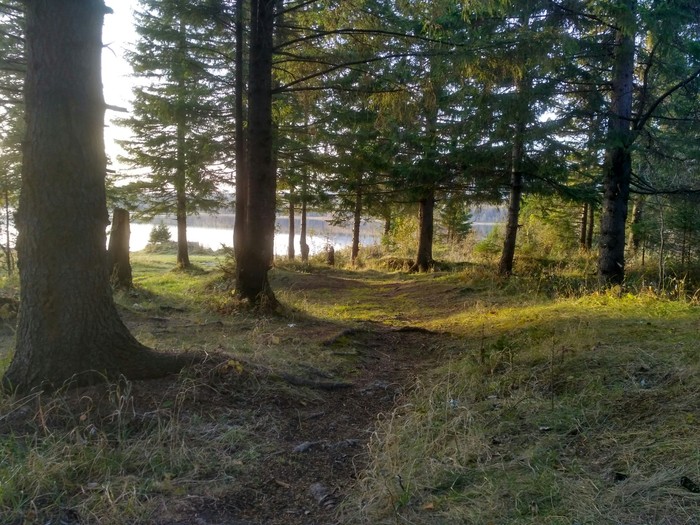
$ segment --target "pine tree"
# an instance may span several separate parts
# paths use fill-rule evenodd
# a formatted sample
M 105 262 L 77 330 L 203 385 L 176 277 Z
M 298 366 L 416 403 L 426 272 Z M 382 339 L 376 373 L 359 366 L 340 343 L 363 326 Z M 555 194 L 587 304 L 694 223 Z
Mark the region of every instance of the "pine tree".
M 139 40 L 129 59 L 140 82 L 134 90 L 133 115 L 120 121 L 132 129 L 134 138 L 121 143 L 128 155 L 123 159 L 138 168 L 146 168 L 148 173 L 138 173 L 137 180 L 127 187 L 138 200 L 134 204 L 143 216 L 174 213 L 177 220 L 177 265 L 184 268 L 189 266 L 186 229 L 187 216 L 204 211 L 216 211 L 224 204 L 220 185 L 225 181 L 221 163 L 224 159 L 227 99 L 220 97 L 223 67 L 219 60 L 221 43 L 217 38 L 216 16 L 220 14 L 220 7 L 180 0 L 140 0 L 142 10 L 136 15 Z
M 3 387 L 20 392 L 59 387 L 65 383 L 86 384 L 122 375 L 131 379 L 158 377 L 177 371 L 185 364 L 185 360 L 152 352 L 135 340 L 120 319 L 112 297 L 107 265 L 105 228 L 108 222 L 105 192 L 106 160 L 103 135 L 105 106 L 101 82 L 102 24 L 107 8 L 102 0 L 30 0 L 26 2 L 27 37 L 26 118 L 27 128 L 23 161 L 22 185 L 17 222 L 19 233 L 17 248 L 20 265 L 20 306 L 14 357 L 3 378 Z
M 2 57 L 0 61 L 0 200 L 2 200 L 2 226 L 4 230 L 0 244 L 5 257 L 5 267 L 10 275 L 14 269 L 14 261 L 11 230 L 14 222 L 11 209 L 16 207 L 19 194 L 21 165 L 21 144 L 24 133 L 24 103 L 22 95 L 23 82 L 26 71 L 26 65 L 24 39 L 24 12 L 20 1 L 11 0 L 0 5 L 0 53 Z

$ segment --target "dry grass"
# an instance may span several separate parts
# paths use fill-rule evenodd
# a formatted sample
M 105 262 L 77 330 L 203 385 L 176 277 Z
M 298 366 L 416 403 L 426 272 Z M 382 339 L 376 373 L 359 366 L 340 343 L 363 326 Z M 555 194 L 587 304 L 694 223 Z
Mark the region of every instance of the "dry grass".
M 361 476 L 356 494 L 346 502 L 343 523 L 484 524 L 556 523 L 561 524 L 698 524 L 700 519 L 700 495 L 688 488 L 700 480 L 700 441 L 697 434 L 700 421 L 700 352 L 697 347 L 698 307 L 690 302 L 671 301 L 649 294 L 595 293 L 554 302 L 536 294 L 512 296 L 492 288 L 476 292 L 464 310 L 433 319 L 428 325 L 461 334 L 464 349 L 423 380 L 395 411 L 383 418 L 371 444 L 372 464 Z M 474 286 L 473 275 L 461 276 Z
M 141 340 L 163 350 L 200 350 L 229 357 L 163 382 L 115 384 L 47 397 L 0 398 L 0 523 L 180 523 L 204 509 L 231 508 L 252 494 L 234 492 L 244 486 L 267 487 L 270 468 L 288 468 L 294 461 L 277 454 L 292 426 L 328 403 L 328 395 L 275 380 L 280 371 L 311 377 L 360 379 L 377 367 L 379 355 L 389 369 L 410 360 L 425 360 L 439 351 L 442 364 L 421 375 L 392 409 L 382 412 L 367 450 L 369 462 L 341 506 L 340 524 L 532 524 L 699 525 L 700 497 L 691 483 L 700 484 L 700 365 L 698 307 L 692 300 L 673 300 L 642 285 L 633 295 L 620 290 L 597 292 L 586 279 L 552 270 L 531 278 L 495 279 L 488 264 L 471 265 L 462 271 L 412 275 L 368 269 L 358 272 L 313 266 L 286 265 L 273 271 L 273 285 L 286 307 L 282 316 L 258 318 L 234 307 L 214 261 L 200 261 L 208 270 L 191 274 L 170 271 L 170 260 L 150 255 L 136 268 L 138 293 L 118 296 L 124 317 Z M 323 344 L 345 330 L 371 326 L 361 337 L 330 348 Z M 421 337 L 403 334 L 399 341 L 391 328 L 408 327 L 432 330 Z M 293 504 L 281 484 L 278 505 Z M 354 411 L 368 403 L 359 388 Z M 298 523 L 303 517 L 273 520 L 265 523 Z M 208 522 L 225 522 L 219 513 Z M 371 341 L 383 329 L 385 338 Z

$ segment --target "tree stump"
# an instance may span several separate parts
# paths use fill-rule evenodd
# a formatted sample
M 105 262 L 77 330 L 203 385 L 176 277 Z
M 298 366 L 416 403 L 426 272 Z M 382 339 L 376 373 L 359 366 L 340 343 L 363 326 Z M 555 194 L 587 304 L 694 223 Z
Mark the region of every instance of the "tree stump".
M 113 215 L 108 251 L 108 266 L 112 284 L 117 288 L 127 289 L 132 288 L 132 270 L 130 265 L 129 252 L 130 233 L 129 214 L 127 210 L 120 208 L 115 208 Z
M 327 244 L 325 248 L 326 262 L 329 266 L 334 266 L 335 264 L 335 252 L 334 248 L 331 244 Z

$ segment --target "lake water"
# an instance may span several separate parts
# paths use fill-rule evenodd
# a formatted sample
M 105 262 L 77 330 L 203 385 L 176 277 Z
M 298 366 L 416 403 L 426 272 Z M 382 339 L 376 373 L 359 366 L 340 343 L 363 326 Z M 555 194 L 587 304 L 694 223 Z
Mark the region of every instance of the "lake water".
M 204 215 L 188 217 L 188 226 L 187 231 L 188 241 L 198 243 L 207 249 L 218 250 L 223 246 L 232 247 L 235 216 L 231 214 L 220 214 L 218 215 Z M 330 224 L 327 217 L 314 215 L 307 218 L 307 241 L 312 255 L 323 251 L 326 245 L 332 244 L 335 249 L 343 249 L 352 243 L 352 232 L 350 224 L 336 225 Z M 146 247 L 153 226 L 162 222 L 170 229 L 172 241 L 177 239 L 177 230 L 175 220 L 169 217 L 158 217 L 149 223 L 140 223 L 134 222 L 130 223 L 131 230 L 130 251 L 140 251 Z M 383 223 L 370 220 L 362 223 L 360 241 L 362 246 L 370 246 L 380 242 L 383 231 Z M 277 219 L 274 246 L 275 255 L 287 255 L 289 220 L 281 215 Z M 494 212 L 484 220 L 471 223 L 477 239 L 483 239 L 498 223 L 490 221 L 501 218 Z M 299 255 L 299 235 L 295 236 L 295 253 Z M 295 231 L 299 233 L 300 227 L 298 218 L 295 222 Z
M 232 228 L 196 226 L 188 226 L 187 231 L 188 242 L 194 242 L 213 250 L 219 250 L 222 246 L 233 247 L 233 232 Z M 336 249 L 341 249 L 350 245 L 352 240 L 351 234 L 338 231 L 330 231 L 323 234 L 314 233 L 314 230 L 308 229 L 313 232 L 307 235 L 307 242 L 310 247 L 310 255 L 323 251 L 326 245 L 330 243 Z M 130 251 L 140 251 L 147 246 L 150 234 L 154 224 L 131 223 Z M 288 232 L 275 234 L 274 251 L 276 255 L 287 255 L 288 237 Z M 366 246 L 377 243 L 381 238 L 374 234 L 361 235 L 361 245 Z M 177 240 L 177 229 L 175 225 L 166 224 L 171 233 L 171 240 Z M 295 241 L 295 251 L 298 257 L 300 253 L 300 237 L 296 234 Z

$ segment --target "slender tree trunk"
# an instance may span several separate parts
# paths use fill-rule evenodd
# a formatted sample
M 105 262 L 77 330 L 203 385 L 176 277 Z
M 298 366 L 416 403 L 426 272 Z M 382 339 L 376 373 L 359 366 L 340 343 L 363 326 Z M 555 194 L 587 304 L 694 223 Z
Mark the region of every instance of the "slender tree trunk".
M 272 110 L 272 65 L 274 18 L 274 3 L 267 0 L 250 0 L 251 12 L 249 92 L 248 160 L 247 167 L 249 175 L 245 244 L 238 264 L 237 293 L 256 307 L 274 308 L 277 302 L 268 280 L 268 274 L 274 254 L 274 238 L 276 203 L 276 175 L 274 170 Z
M 637 253 L 641 244 L 641 236 L 638 229 L 643 219 L 645 200 L 645 196 L 638 196 L 635 200 L 633 207 L 632 218 L 632 225 L 630 235 L 630 245 L 634 253 Z
M 6 187 L 4 191 L 5 205 L 5 225 L 6 247 L 6 259 L 8 276 L 12 276 L 14 272 L 14 262 L 12 252 L 11 242 L 10 227 L 10 214 L 9 195 L 9 191 Z
M 659 276 L 659 289 L 665 289 L 665 239 L 665 218 L 663 205 L 659 205 L 659 233 L 660 237 L 659 254 L 658 274 Z
M 523 191 L 522 161 L 524 153 L 524 123 L 518 122 L 516 126 L 516 130 L 512 152 L 512 160 L 510 186 L 509 203 L 506 226 L 504 244 L 498 269 L 499 275 L 508 276 L 512 275 L 517 236 L 519 225 L 519 216 Z
M 293 193 L 290 189 L 289 202 L 289 225 L 288 242 L 288 246 L 287 255 L 289 260 L 295 260 L 295 247 L 294 243 L 295 239 L 295 213 L 294 198 Z
M 177 152 L 175 180 L 176 196 L 177 244 L 177 266 L 184 269 L 190 267 L 187 237 L 187 175 L 186 171 L 187 161 L 186 141 L 187 121 L 185 106 L 185 93 L 186 89 L 184 64 L 186 57 L 186 32 L 185 23 L 182 18 L 179 23 L 179 32 L 180 40 L 177 59 L 178 63 L 175 68 L 178 84 L 176 115 L 176 136 Z
M 185 269 L 190 267 L 190 265 L 187 236 L 187 201 L 184 189 L 178 188 L 176 197 L 177 199 L 176 209 L 177 229 L 177 267 Z
M 631 177 L 631 147 L 633 140 L 631 126 L 635 56 L 635 35 L 630 29 L 634 24 L 634 13 L 636 6 L 636 0 L 622 0 L 622 9 L 626 10 L 618 24 L 615 41 L 611 108 L 608 125 L 608 142 L 604 167 L 604 190 L 598 268 L 599 281 L 603 284 L 622 284 L 625 273 L 625 229 L 628 209 L 629 189 Z
M 681 267 L 685 269 L 686 259 L 686 247 L 687 233 L 687 229 L 684 228 L 682 234 L 681 258 Z
M 351 251 L 351 264 L 355 266 L 357 258 L 359 255 L 360 235 L 363 204 L 363 181 L 362 174 L 358 173 L 356 181 L 356 187 L 355 204 L 353 216 L 353 233 Z
M 432 251 L 434 234 L 434 218 L 435 196 L 435 188 L 431 185 L 419 201 L 419 235 L 416 259 L 411 269 L 413 271 L 423 272 L 428 271 L 433 267 L 434 263 Z
M 516 83 L 517 100 L 516 101 L 514 133 L 511 155 L 511 172 L 509 202 L 504 244 L 499 264 L 498 274 L 502 276 L 511 276 L 513 269 L 514 257 L 519 226 L 519 216 L 523 192 L 524 181 L 523 172 L 523 161 L 525 153 L 525 138 L 526 126 L 530 119 L 528 103 L 528 97 L 531 87 L 531 80 L 524 74 Z M 521 19 L 521 27 L 528 27 L 530 19 L 526 16 Z
M 235 206 L 234 239 L 234 254 L 237 261 L 241 259 L 241 251 L 245 245 L 245 235 L 247 212 L 248 186 L 248 175 L 246 165 L 247 156 L 245 130 L 244 98 L 245 78 L 243 54 L 244 44 L 244 0 L 237 0 L 236 4 L 235 47 L 235 99 L 234 103 L 235 121 L 235 156 L 236 160 L 235 175 L 235 185 L 236 189 Z
M 301 208 L 300 231 L 300 251 L 302 263 L 308 263 L 309 257 L 309 246 L 307 243 L 307 181 L 305 175 L 302 182 Z
M 105 189 L 106 160 L 103 135 L 105 105 L 102 94 L 101 67 L 103 17 L 107 9 L 102 0 L 33 0 L 25 3 L 27 28 L 26 131 L 20 201 L 17 216 L 18 237 L 17 248 L 20 264 L 20 304 L 14 358 L 3 379 L 3 387 L 21 392 L 57 387 L 68 381 L 75 385 L 86 384 L 122 375 L 134 379 L 162 376 L 180 369 L 186 361 L 177 358 L 153 353 L 135 340 L 121 321 L 113 301 L 108 272 L 105 229 L 108 223 Z
M 593 245 L 593 238 L 595 222 L 595 205 L 592 203 L 589 204 L 588 225 L 588 229 L 586 243 L 587 250 L 591 250 Z
M 129 289 L 133 287 L 132 276 L 132 269 L 130 263 L 129 253 L 130 235 L 130 227 L 129 212 L 121 208 L 115 208 L 113 215 L 108 250 L 108 268 L 111 282 L 116 288 Z
M 384 215 L 384 221 L 383 234 L 386 238 L 390 235 L 392 227 L 392 216 L 390 211 L 387 211 Z
M 588 224 L 588 203 L 584 203 L 583 206 L 580 231 L 579 242 L 580 247 L 582 250 L 586 250 L 586 239 Z

